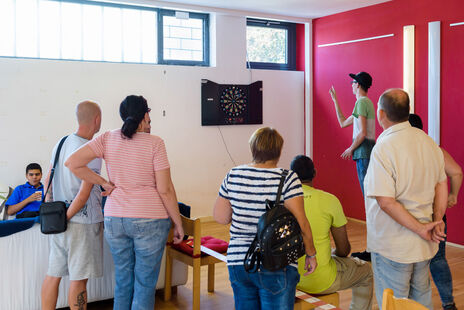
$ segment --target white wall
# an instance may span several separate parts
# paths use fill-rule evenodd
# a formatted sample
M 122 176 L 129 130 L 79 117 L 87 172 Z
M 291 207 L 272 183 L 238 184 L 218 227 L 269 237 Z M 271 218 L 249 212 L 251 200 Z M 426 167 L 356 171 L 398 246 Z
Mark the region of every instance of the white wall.
M 220 183 L 229 169 L 234 166 L 227 153 L 217 126 L 201 127 L 201 79 L 205 78 L 220 83 L 247 84 L 257 80 L 263 80 L 263 125 L 277 128 L 286 140 L 280 164 L 286 168 L 294 155 L 303 153 L 304 89 L 303 72 L 256 70 L 246 70 L 246 17 L 217 15 L 215 37 L 211 40 L 216 42 L 216 67 L 193 67 L 65 61 L 0 58 L 0 182 L 13 186 L 25 183 L 24 170 L 29 162 L 39 162 L 46 171 L 49 165 L 51 150 L 60 137 L 76 130 L 74 110 L 77 103 L 85 99 L 93 99 L 101 105 L 103 112 L 102 132 L 122 125 L 118 112 L 120 101 L 128 94 L 141 94 L 147 99 L 152 110 L 152 133 L 161 136 L 166 143 L 174 183 L 179 200 L 191 205 L 193 216 L 210 216 Z M 247 142 L 249 137 L 260 125 L 220 126 L 228 148 L 235 162 L 239 164 L 250 162 L 251 156 Z

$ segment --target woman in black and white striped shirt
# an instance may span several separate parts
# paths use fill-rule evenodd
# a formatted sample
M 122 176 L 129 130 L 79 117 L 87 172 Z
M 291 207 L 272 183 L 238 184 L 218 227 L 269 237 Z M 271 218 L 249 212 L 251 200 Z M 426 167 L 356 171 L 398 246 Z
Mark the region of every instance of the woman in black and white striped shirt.
M 244 268 L 243 263 L 245 255 L 256 234 L 259 217 L 265 212 L 265 199 L 275 200 L 277 193 L 281 175 L 283 169 L 277 167 L 283 144 L 283 139 L 276 129 L 265 127 L 255 131 L 249 141 L 253 159 L 252 163 L 236 167 L 230 170 L 220 187 L 219 194 L 214 207 L 214 217 L 217 222 L 224 224 L 231 223 L 230 232 L 230 242 L 227 254 L 229 276 L 234 293 L 235 306 L 236 310 L 247 309 L 293 309 L 296 286 L 299 281 L 299 275 L 296 267 L 291 265 L 281 270 L 272 272 L 262 268 L 255 273 L 247 273 Z M 301 184 L 296 174 L 291 170 L 285 181 L 282 192 L 285 207 L 289 209 L 296 218 L 301 228 L 306 252 L 306 274 L 313 272 L 317 265 L 310 227 L 305 215 Z

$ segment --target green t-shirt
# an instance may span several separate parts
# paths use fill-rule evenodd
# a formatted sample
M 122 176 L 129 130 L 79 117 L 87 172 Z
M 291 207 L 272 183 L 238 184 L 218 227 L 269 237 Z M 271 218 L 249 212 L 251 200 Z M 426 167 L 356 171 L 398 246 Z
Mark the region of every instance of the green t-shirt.
M 304 202 L 305 212 L 311 227 L 313 237 L 313 241 L 317 252 L 316 256 L 318 265 L 315 271 L 311 274 L 307 276 L 302 275 L 307 271 L 304 270 L 305 260 L 305 255 L 298 260 L 298 270 L 301 276 L 297 288 L 308 293 L 319 293 L 329 288 L 335 280 L 337 273 L 336 265 L 331 256 L 331 250 L 330 227 L 339 227 L 346 225 L 347 221 L 340 203 L 337 197 L 329 193 L 311 187 L 303 184 Z
M 375 111 L 374 106 L 371 100 L 367 97 L 360 97 L 356 102 L 352 115 L 354 116 L 353 127 L 353 140 L 355 139 L 361 130 L 361 122 L 358 116 L 362 116 L 366 118 L 366 137 L 359 147 L 354 150 L 353 155 L 353 160 L 364 158 L 369 158 L 373 147 L 375 143 Z

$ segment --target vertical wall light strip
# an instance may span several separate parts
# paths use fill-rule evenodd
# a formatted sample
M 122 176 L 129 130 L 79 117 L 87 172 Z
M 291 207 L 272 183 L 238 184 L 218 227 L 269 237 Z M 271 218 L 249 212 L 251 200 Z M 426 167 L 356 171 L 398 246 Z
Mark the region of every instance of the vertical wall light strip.
M 440 45 L 441 47 L 440 28 L 441 24 L 440 21 L 429 22 L 428 34 L 429 38 L 428 45 L 428 133 L 439 146 L 440 144 Z
M 313 71 L 312 60 L 312 51 L 313 47 L 312 32 L 312 19 L 307 23 L 305 23 L 305 79 L 305 96 L 304 100 L 305 104 L 305 133 L 304 135 L 306 140 L 305 143 L 305 149 L 304 151 L 307 156 L 313 158 L 313 104 L 312 100 L 313 96 L 312 69 Z
M 408 26 L 404 26 L 403 31 L 403 89 L 409 94 L 410 100 L 410 113 L 414 113 L 415 109 L 414 103 L 415 79 L 415 41 L 415 28 L 413 24 Z

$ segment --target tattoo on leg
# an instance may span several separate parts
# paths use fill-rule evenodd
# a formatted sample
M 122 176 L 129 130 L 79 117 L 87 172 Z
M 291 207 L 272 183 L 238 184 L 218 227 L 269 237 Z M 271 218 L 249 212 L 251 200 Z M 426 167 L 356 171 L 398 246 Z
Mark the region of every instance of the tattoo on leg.
M 79 310 L 83 310 L 86 303 L 86 290 L 83 291 L 77 295 L 77 300 L 75 305 Z

